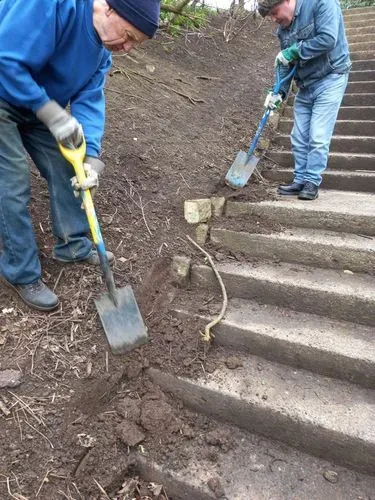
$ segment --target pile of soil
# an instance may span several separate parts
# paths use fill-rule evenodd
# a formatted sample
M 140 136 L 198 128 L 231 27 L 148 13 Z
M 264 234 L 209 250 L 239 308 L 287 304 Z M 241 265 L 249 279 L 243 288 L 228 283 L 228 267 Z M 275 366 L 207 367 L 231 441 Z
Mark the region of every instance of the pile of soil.
M 9 369 L 22 371 L 20 386 L 0 388 L 0 498 L 76 499 L 81 498 L 126 498 L 129 491 L 137 498 L 166 498 L 167 493 L 138 482 L 129 450 L 140 446 L 159 450 L 162 455 L 188 437 L 190 429 L 201 425 L 199 418 L 162 394 L 147 378 L 147 369 L 151 366 L 191 376 L 208 367 L 218 353 L 200 342 L 199 325 L 195 320 L 182 321 L 170 315 L 171 304 L 179 292 L 169 276 L 170 261 L 173 254 L 199 255 L 184 237 L 190 230 L 183 218 L 183 200 L 220 195 L 245 200 L 257 201 L 271 197 L 272 185 L 254 182 L 237 194 L 224 187 L 223 179 L 238 150 L 246 149 L 261 117 L 266 87 L 272 86 L 274 56 L 277 44 L 271 24 L 248 18 L 246 25 L 229 44 L 224 41 L 223 32 L 226 16 L 216 16 L 209 27 L 200 32 L 189 32 L 177 39 L 163 33 L 130 56 L 115 56 L 112 70 L 107 82 L 107 127 L 103 147 L 103 160 L 107 165 L 95 200 L 107 247 L 115 253 L 114 275 L 118 286 L 133 285 L 144 318 L 149 329 L 150 343 L 126 356 L 115 357 L 110 353 L 92 300 L 104 289 L 100 270 L 77 264 L 64 267 L 51 258 L 53 241 L 48 210 L 49 197 L 44 181 L 33 171 L 31 210 L 40 249 L 44 280 L 61 298 L 61 308 L 49 315 L 31 311 L 0 285 L 0 372 Z M 202 295 L 202 302 L 213 300 Z

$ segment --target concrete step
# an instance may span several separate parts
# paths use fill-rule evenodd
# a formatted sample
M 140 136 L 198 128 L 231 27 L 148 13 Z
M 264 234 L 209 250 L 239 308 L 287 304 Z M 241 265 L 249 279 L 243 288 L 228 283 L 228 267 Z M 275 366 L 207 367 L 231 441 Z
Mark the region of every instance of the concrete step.
M 149 374 L 154 382 L 160 386 L 162 390 L 169 392 L 183 401 L 192 410 L 213 416 L 247 430 L 278 440 L 312 454 L 367 472 L 375 472 L 375 426 L 370 424 L 375 420 L 375 392 L 346 383 L 269 362 L 261 358 L 247 355 L 240 357 L 243 367 L 235 371 L 223 367 L 194 381 L 179 377 L 151 368 Z
M 375 94 L 375 80 L 373 81 L 361 81 L 349 82 L 346 91 L 347 93 L 352 94 L 360 93 Z
M 368 120 L 338 120 L 335 125 L 334 135 L 348 135 L 353 136 L 357 135 L 362 136 L 369 135 L 375 137 L 375 120 L 372 121 Z M 285 134 L 290 134 L 294 123 L 292 119 L 282 119 L 279 121 L 278 132 Z M 374 165 L 374 171 L 375 169 L 375 163 Z
M 352 70 L 354 71 L 373 70 L 375 69 L 375 58 L 372 59 L 352 61 Z
M 349 79 L 349 83 L 356 82 L 361 81 L 359 82 L 370 81 L 374 81 L 375 79 L 375 70 L 366 70 L 362 71 L 351 71 L 350 74 Z
M 359 42 L 369 42 L 374 41 L 375 37 L 375 36 L 373 33 L 369 32 L 370 33 L 362 33 L 358 34 L 356 33 L 351 35 L 347 37 L 348 39 L 349 44 Z
M 364 27 L 365 29 L 370 23 L 370 25 L 374 25 L 375 21 L 375 14 L 371 12 L 366 15 L 366 18 L 360 16 L 354 17 L 345 18 L 345 28 L 347 29 L 360 28 Z
M 338 322 L 315 315 L 297 312 L 292 310 L 241 299 L 231 299 L 225 317 L 213 330 L 215 337 L 215 345 L 230 347 L 273 361 L 299 368 L 306 369 L 318 374 L 349 381 L 370 388 L 375 388 L 375 364 L 374 329 L 352 323 Z M 210 317 L 194 314 L 194 312 L 179 308 L 175 313 L 179 318 L 196 318 L 209 323 Z
M 353 153 L 366 153 L 375 154 L 375 142 L 374 137 L 366 136 L 356 136 L 334 135 L 331 140 L 330 151 L 334 152 Z M 280 135 L 282 134 L 274 136 L 273 143 L 276 147 L 281 147 L 285 148 L 290 149 L 290 135 Z
M 328 163 L 329 170 L 354 171 L 352 172 L 367 170 L 375 170 L 374 164 L 375 160 L 375 156 L 368 154 L 356 154 L 334 153 L 330 153 Z M 289 151 L 269 151 L 266 156 L 274 162 L 282 167 L 293 168 L 294 163 L 292 153 Z M 267 170 L 265 170 L 265 175 L 267 175 Z
M 350 56 L 352 61 L 373 60 L 375 57 L 375 48 L 374 50 L 352 51 L 350 52 Z
M 334 171 L 326 170 L 323 174 L 323 182 L 322 186 L 326 189 L 361 192 L 375 193 L 375 163 L 373 163 L 374 172 L 351 172 L 338 170 Z M 292 181 L 293 177 L 293 169 L 286 169 L 274 168 L 265 170 L 262 173 L 266 179 L 280 183 L 288 183 Z
M 366 17 L 362 15 L 365 14 L 375 14 L 375 7 L 371 6 L 367 7 L 354 7 L 347 9 L 343 10 L 344 19 L 351 18 L 354 16 L 359 16 L 362 18 L 366 19 Z
M 315 229 L 295 228 L 269 234 L 259 234 L 212 227 L 210 234 L 210 240 L 217 245 L 255 258 L 277 260 L 300 263 L 317 267 L 322 267 L 343 270 L 347 269 L 353 272 L 364 273 L 375 270 L 375 239 L 368 239 L 353 234 L 333 232 Z
M 375 49 L 375 34 L 372 41 L 364 41 L 350 42 L 349 45 L 350 52 L 367 51 L 374 51 Z
M 164 459 L 159 456 L 151 457 L 148 449 L 146 455 L 139 453 L 135 457 L 136 471 L 145 481 L 163 485 L 170 499 L 177 500 L 217 500 L 220 495 L 217 490 L 215 494 L 207 484 L 214 479 L 221 485 L 224 495 L 219 498 L 234 500 L 321 500 L 328 497 L 332 500 L 355 499 L 370 499 L 375 487 L 375 478 L 330 463 L 324 460 L 306 454 L 280 443 L 222 423 L 220 430 L 204 429 L 201 434 L 193 430 L 197 436 L 187 439 L 182 436 L 181 443 L 170 448 Z M 323 473 L 330 470 L 338 474 L 339 481 L 333 484 L 324 479 Z
M 375 277 L 362 274 L 347 274 L 342 271 L 327 269 L 313 268 L 299 264 L 282 263 L 278 264 L 260 264 L 229 262 L 221 263 L 216 266 L 225 284 L 229 297 L 234 297 L 255 300 L 263 303 L 285 307 L 295 310 L 329 317 L 338 320 L 354 322 L 375 327 Z M 192 266 L 192 283 L 206 287 L 213 287 L 217 290 L 218 284 L 215 275 L 209 266 Z
M 375 106 L 342 106 L 339 111 L 338 120 L 354 120 L 352 121 L 359 120 L 361 121 L 366 120 L 371 121 L 375 121 Z M 293 106 L 286 106 L 283 111 L 282 117 L 289 118 L 293 118 Z
M 364 107 L 367 105 L 371 106 L 372 103 L 375 102 L 373 99 L 375 99 L 375 94 L 373 93 L 345 93 L 342 103 L 342 106 L 347 107 Z
M 311 202 L 303 202 L 295 197 L 285 197 L 275 200 L 268 200 L 256 203 L 227 201 L 225 214 L 230 217 L 243 216 L 249 216 L 266 222 L 268 220 L 286 227 L 303 227 L 352 233 L 359 235 L 375 236 L 375 195 L 370 193 L 358 193 L 320 189 L 319 198 Z
M 371 24 L 368 25 L 363 27 L 358 27 L 346 28 L 346 34 L 349 38 L 353 35 L 360 35 L 367 34 L 371 34 L 373 33 Z

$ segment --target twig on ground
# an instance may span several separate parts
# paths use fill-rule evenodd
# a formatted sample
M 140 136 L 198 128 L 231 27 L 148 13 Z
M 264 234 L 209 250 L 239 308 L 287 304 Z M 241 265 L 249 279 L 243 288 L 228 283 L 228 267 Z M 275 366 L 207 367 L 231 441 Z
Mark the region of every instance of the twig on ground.
M 58 285 L 64 271 L 64 269 L 63 267 L 60 271 L 60 272 L 56 280 L 53 288 L 53 291 L 54 293 Z
M 52 473 L 53 469 L 48 469 L 46 472 L 45 476 L 44 476 L 36 493 L 35 497 L 36 499 L 39 495 L 42 489 L 44 484 L 49 481 L 48 477 L 51 471 Z
M 31 428 L 43 437 L 49 444 L 52 449 L 54 449 L 54 446 L 47 436 L 41 432 L 33 426 L 26 420 L 25 419 L 25 423 Z
M 187 239 L 206 256 L 217 278 L 221 288 L 223 300 L 222 306 L 221 310 L 219 314 L 216 318 L 206 325 L 204 335 L 202 332 L 202 340 L 209 343 L 211 339 L 214 338 L 214 334 L 211 331 L 212 328 L 219 323 L 224 316 L 228 303 L 227 294 L 225 286 L 221 277 L 215 265 L 211 256 L 197 243 L 188 235 L 186 235 Z
M 106 500 L 111 500 L 110 498 L 104 489 L 96 479 L 94 477 L 94 481 L 103 495 L 104 495 Z
M 13 499 L 18 500 L 28 500 L 28 498 L 22 495 L 17 493 L 13 494 L 11 491 L 10 486 L 10 480 L 8 476 L 7 478 L 7 488 L 9 496 Z

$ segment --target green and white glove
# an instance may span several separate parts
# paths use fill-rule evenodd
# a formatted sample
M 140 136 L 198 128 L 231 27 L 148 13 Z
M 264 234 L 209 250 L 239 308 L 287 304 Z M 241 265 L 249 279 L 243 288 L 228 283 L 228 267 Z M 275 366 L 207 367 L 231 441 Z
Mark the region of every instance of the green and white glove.
M 80 146 L 83 140 L 83 130 L 81 124 L 70 114 L 55 101 L 50 100 L 35 113 L 39 120 L 43 122 L 47 127 L 56 140 L 64 146 L 72 149 Z
M 287 67 L 290 63 L 299 59 L 298 46 L 297 42 L 289 47 L 283 50 L 278 53 L 275 59 L 275 67 L 279 64 L 281 64 Z
M 86 155 L 83 166 L 86 176 L 86 180 L 80 185 L 76 176 L 71 178 L 71 184 L 73 188 L 75 197 L 80 197 L 81 191 L 84 190 L 90 189 L 92 197 L 94 197 L 97 189 L 99 186 L 99 175 L 104 168 L 104 164 L 99 158 L 87 156 Z
M 280 93 L 274 94 L 272 90 L 270 91 L 269 91 L 267 95 L 264 103 L 264 107 L 269 109 L 272 110 L 279 109 L 283 101 L 282 95 Z

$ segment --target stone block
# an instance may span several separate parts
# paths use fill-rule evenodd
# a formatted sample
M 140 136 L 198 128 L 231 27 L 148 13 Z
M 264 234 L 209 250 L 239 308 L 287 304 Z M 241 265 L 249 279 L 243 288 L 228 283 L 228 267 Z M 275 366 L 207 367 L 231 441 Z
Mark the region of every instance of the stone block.
M 209 227 L 208 224 L 204 223 L 200 224 L 196 227 L 196 242 L 200 245 L 204 245 L 206 242 L 208 234 Z
M 280 113 L 276 112 L 275 112 L 271 114 L 269 118 L 269 123 L 272 129 L 275 130 L 277 129 L 279 124 L 280 118 Z
M 258 143 L 258 148 L 263 150 L 267 150 L 269 148 L 270 142 L 269 140 L 265 138 L 261 138 Z
M 171 274 L 173 279 L 177 284 L 182 285 L 186 284 L 190 276 L 190 272 L 191 260 L 189 257 L 181 255 L 179 257 L 178 255 L 173 257 L 171 268 Z
M 224 211 L 225 205 L 225 201 L 226 201 L 224 197 L 211 197 L 211 207 L 212 215 L 215 216 L 222 216 Z
M 187 222 L 191 224 L 197 224 L 202 222 L 206 222 L 210 219 L 211 215 L 211 201 L 208 197 L 207 199 L 186 200 L 184 204 L 184 216 Z

